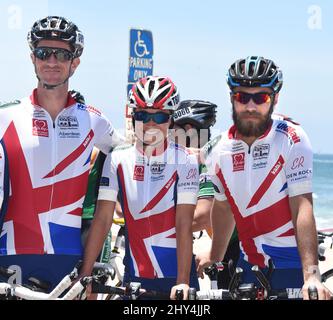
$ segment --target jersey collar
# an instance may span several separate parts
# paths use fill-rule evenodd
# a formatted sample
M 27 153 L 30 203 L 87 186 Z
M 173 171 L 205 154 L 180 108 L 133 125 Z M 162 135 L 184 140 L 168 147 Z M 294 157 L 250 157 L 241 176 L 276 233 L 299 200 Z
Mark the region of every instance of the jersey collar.
M 34 89 L 30 97 L 31 103 L 35 106 L 39 106 L 41 107 L 38 101 L 37 93 L 37 89 Z M 77 103 L 75 99 L 68 93 L 67 101 L 65 107 L 66 108 L 67 108 Z
M 168 139 L 165 139 L 165 140 L 162 147 L 158 147 L 153 151 L 152 156 L 155 156 L 153 157 L 159 156 L 164 153 L 167 149 L 169 145 Z M 145 156 L 145 154 L 142 148 L 138 142 L 135 143 L 136 149 L 140 154 Z

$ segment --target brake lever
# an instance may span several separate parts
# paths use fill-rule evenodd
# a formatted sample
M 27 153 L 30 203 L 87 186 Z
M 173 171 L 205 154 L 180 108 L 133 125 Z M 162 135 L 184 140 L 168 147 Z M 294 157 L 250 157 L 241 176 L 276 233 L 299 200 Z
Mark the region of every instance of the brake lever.
M 184 300 L 184 294 L 183 289 L 177 289 L 175 295 L 175 299 L 178 300 Z
M 128 287 L 129 288 L 125 288 L 128 290 L 129 295 L 132 301 L 133 300 L 137 300 L 140 295 L 141 283 L 137 282 L 131 282 Z
M 256 265 L 251 268 L 251 269 L 255 274 L 262 287 L 264 288 L 267 295 L 271 292 L 271 286 L 268 280 L 263 273 L 259 268 L 258 265 Z
M 237 298 L 237 291 L 239 287 L 241 282 L 241 278 L 243 273 L 243 269 L 239 267 L 238 266 L 235 270 L 234 274 L 233 274 L 229 284 L 229 292 L 233 300 L 236 300 Z

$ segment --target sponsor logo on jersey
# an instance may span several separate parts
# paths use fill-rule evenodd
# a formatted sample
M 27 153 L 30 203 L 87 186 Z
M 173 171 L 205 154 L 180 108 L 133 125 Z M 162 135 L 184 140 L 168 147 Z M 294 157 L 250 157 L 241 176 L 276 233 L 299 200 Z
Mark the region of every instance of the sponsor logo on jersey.
M 254 160 L 267 159 L 269 155 L 270 149 L 270 145 L 268 144 L 263 144 L 261 145 L 255 146 L 253 150 L 253 156 Z
M 139 165 L 135 165 L 134 169 L 133 180 L 140 181 L 144 181 L 144 174 L 145 166 Z
M 101 112 L 99 110 L 92 106 L 87 106 L 82 104 L 78 104 L 77 107 L 79 110 L 88 111 L 92 113 L 97 114 L 99 116 L 101 116 Z
M 196 178 L 198 173 L 198 169 L 194 168 L 196 169 L 190 169 L 188 172 L 188 173 L 186 177 L 187 180 L 191 179 L 195 179 Z
M 145 164 L 145 158 L 140 155 L 137 155 L 136 158 L 135 162 L 137 163 L 135 164 L 140 164 L 141 165 Z
M 297 172 L 291 173 L 286 176 L 286 178 L 292 182 L 301 180 L 307 178 L 308 178 L 308 176 L 312 174 L 312 169 L 306 169 Z
M 77 118 L 73 116 L 60 116 L 58 119 L 58 126 L 62 129 L 75 129 L 79 127 L 79 124 Z
M 86 148 L 92 139 L 93 138 L 93 134 L 91 130 L 83 143 L 84 148 Z
M 238 152 L 244 150 L 244 145 L 240 142 L 235 142 L 237 143 L 233 143 L 232 148 L 232 152 L 235 153 L 233 152 Z
M 293 160 L 293 164 L 292 165 L 291 170 L 297 170 L 301 168 L 303 168 L 304 161 L 304 159 L 305 161 L 304 156 L 300 156 L 302 157 L 297 157 Z
M 257 161 L 259 162 L 255 162 L 252 167 L 252 169 L 259 169 L 266 168 L 268 162 L 266 161 Z
M 45 112 L 41 110 L 34 110 L 33 114 L 33 118 L 45 118 L 46 116 Z
M 101 177 L 100 182 L 100 186 L 109 186 L 110 184 L 110 179 L 107 177 Z
M 45 137 L 49 137 L 49 135 L 48 124 L 46 120 L 36 119 L 33 118 L 32 121 L 32 134 L 35 136 Z
M 275 165 L 271 171 L 271 174 L 274 175 L 278 175 L 281 170 L 282 170 L 283 162 L 279 160 L 278 161 Z
M 300 142 L 300 138 L 297 134 L 295 129 L 289 126 L 285 123 L 279 123 L 277 127 L 276 131 L 286 134 L 291 141 L 296 144 L 296 143 Z
M 165 175 L 161 175 L 157 176 L 151 176 L 151 182 L 161 181 L 165 179 Z
M 193 182 L 186 182 L 180 183 L 179 182 L 178 187 L 187 188 L 188 190 L 192 190 L 193 189 L 199 185 L 199 183 L 197 182 L 191 181 Z
M 243 153 L 237 153 L 232 155 L 233 167 L 233 172 L 242 171 L 244 171 L 245 165 L 245 152 L 241 152 Z
M 59 132 L 59 138 L 80 138 L 81 136 L 82 135 L 78 132 L 74 132 L 70 131 L 72 132 Z
M 158 163 L 157 162 L 153 163 L 150 167 L 151 173 L 154 175 L 158 175 L 162 174 L 166 166 L 166 164 L 164 163 Z
M 92 106 L 87 106 L 87 110 L 92 113 L 97 114 L 99 116 L 101 116 L 101 112 L 99 110 Z

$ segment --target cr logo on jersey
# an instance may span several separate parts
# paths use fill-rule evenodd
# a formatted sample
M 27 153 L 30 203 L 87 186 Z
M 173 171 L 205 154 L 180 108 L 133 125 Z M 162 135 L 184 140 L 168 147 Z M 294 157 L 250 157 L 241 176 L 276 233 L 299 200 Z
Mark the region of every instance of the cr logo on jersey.
M 234 154 L 232 155 L 233 167 L 233 172 L 242 171 L 244 171 L 245 165 L 245 153 L 243 152 L 241 153 Z
M 34 136 L 47 137 L 49 136 L 48 125 L 46 120 L 34 119 L 32 119 L 32 133 Z
M 197 169 L 190 169 L 186 178 L 186 179 L 190 180 L 188 179 L 195 179 L 197 175 L 198 171 Z
M 291 168 L 291 170 L 295 170 L 300 168 L 303 167 L 304 159 L 305 161 L 304 156 L 300 156 L 302 157 L 298 157 L 294 159 L 293 164 Z
M 135 165 L 134 169 L 133 180 L 140 181 L 144 181 L 144 173 L 145 167 L 140 165 Z

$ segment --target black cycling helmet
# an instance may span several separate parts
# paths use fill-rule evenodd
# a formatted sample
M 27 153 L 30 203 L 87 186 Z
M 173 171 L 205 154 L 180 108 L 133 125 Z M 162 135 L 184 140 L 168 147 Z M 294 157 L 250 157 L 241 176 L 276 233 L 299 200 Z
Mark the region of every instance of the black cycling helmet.
M 232 64 L 228 72 L 227 77 L 227 82 L 232 92 L 236 87 L 242 86 L 245 87 L 266 87 L 272 89 L 274 93 L 278 93 L 282 87 L 283 81 L 283 76 L 282 72 L 276 64 L 272 60 L 266 59 L 262 57 L 256 56 L 249 56 L 245 59 L 241 59 Z
M 181 126 L 187 124 L 192 124 L 195 128 L 200 129 L 207 129 L 215 124 L 216 120 L 217 105 L 207 101 L 197 100 L 185 100 L 180 103 L 178 107 L 175 111 L 173 115 L 174 120 L 175 124 Z
M 44 40 L 58 40 L 66 42 L 70 44 L 73 49 L 74 57 L 81 57 L 84 47 L 84 37 L 82 33 L 74 23 L 65 18 L 57 16 L 49 16 L 35 22 L 32 27 L 28 34 L 27 39 L 30 47 L 32 51 L 37 47 L 39 41 Z

